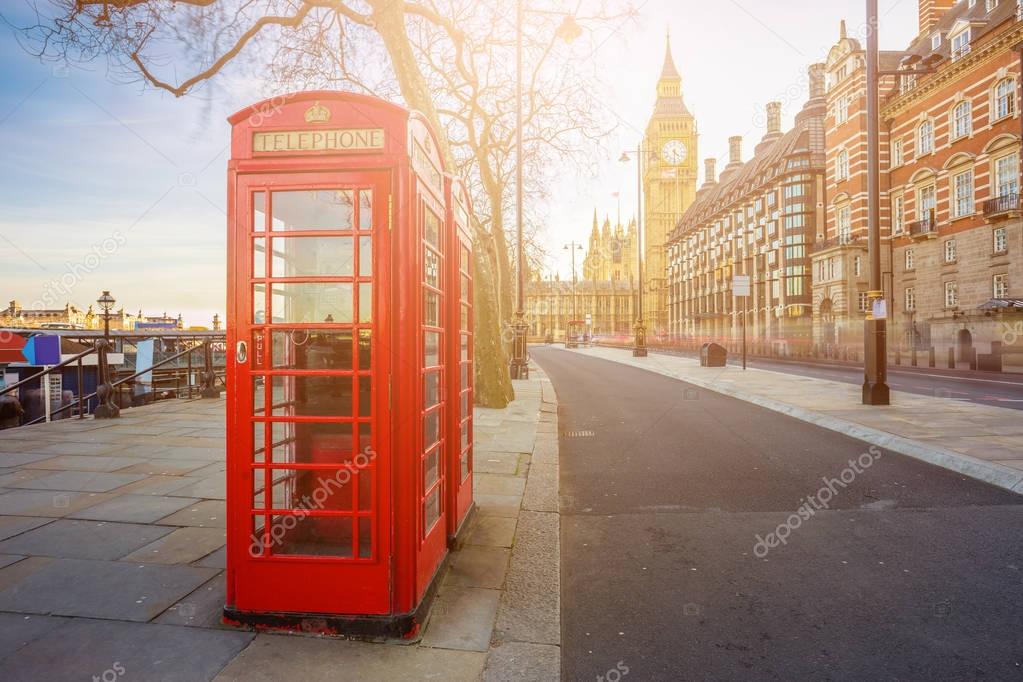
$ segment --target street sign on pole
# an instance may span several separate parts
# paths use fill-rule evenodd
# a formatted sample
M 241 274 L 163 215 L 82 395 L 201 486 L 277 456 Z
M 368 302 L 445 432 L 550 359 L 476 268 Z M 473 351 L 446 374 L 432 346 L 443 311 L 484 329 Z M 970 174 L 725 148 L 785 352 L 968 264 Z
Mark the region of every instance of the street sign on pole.
M 872 305 L 872 315 L 875 320 L 883 320 L 887 319 L 887 309 L 886 300 L 882 298 L 874 299 Z
M 31 365 L 45 366 L 58 364 L 61 360 L 60 345 L 60 337 L 56 336 L 46 336 L 41 335 L 30 337 L 22 350 L 22 353 L 27 363 Z
M 746 370 L 747 360 L 746 335 L 746 319 L 748 304 L 748 299 L 751 293 L 751 278 L 747 275 L 733 275 L 732 286 L 733 295 L 737 298 L 742 298 L 741 322 L 742 342 L 742 369 Z

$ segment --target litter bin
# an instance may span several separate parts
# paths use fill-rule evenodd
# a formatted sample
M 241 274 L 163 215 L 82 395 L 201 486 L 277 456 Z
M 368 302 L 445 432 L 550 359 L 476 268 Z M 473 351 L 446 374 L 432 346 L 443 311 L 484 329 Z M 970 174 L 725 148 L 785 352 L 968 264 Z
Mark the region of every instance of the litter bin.
M 700 362 L 702 367 L 722 367 L 726 366 L 727 358 L 727 350 L 721 345 L 714 343 L 706 343 L 702 345 L 700 352 Z

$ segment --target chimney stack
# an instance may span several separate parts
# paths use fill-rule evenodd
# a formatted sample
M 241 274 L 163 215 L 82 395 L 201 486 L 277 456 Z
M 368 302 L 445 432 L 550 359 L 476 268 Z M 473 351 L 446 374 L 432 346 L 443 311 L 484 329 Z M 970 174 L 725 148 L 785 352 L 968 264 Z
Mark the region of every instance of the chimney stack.
M 921 35 L 928 33 L 935 27 L 945 13 L 956 5 L 957 0 L 919 0 L 918 4 L 919 22 L 919 30 Z
M 729 161 L 728 168 L 736 167 L 742 165 L 742 136 L 733 136 L 729 138 Z
M 773 136 L 781 133 L 781 116 L 782 106 L 781 102 L 773 101 L 766 104 L 767 122 L 767 134 Z
M 826 94 L 826 65 L 822 63 L 811 64 L 808 69 L 809 87 L 809 99 L 824 98 Z
M 772 101 L 765 106 L 766 114 L 766 131 L 763 137 L 754 150 L 754 157 L 759 157 L 770 148 L 772 144 L 783 137 L 781 126 L 781 120 L 782 104 L 777 101 Z
M 704 183 L 701 189 L 707 188 L 717 184 L 716 169 L 716 158 L 706 158 L 704 162 L 705 166 L 705 178 Z

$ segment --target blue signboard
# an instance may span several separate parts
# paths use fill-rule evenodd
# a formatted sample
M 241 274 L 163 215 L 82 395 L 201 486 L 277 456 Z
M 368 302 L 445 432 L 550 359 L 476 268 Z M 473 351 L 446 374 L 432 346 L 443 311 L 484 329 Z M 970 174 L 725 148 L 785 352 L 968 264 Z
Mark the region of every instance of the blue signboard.
M 177 329 L 177 322 L 136 322 L 135 327 L 136 330 L 141 330 L 145 329 L 149 330 L 156 329 L 172 330 Z
M 45 365 L 55 365 L 60 363 L 60 337 L 56 336 L 32 336 L 27 341 L 22 352 L 28 364 L 40 366 Z

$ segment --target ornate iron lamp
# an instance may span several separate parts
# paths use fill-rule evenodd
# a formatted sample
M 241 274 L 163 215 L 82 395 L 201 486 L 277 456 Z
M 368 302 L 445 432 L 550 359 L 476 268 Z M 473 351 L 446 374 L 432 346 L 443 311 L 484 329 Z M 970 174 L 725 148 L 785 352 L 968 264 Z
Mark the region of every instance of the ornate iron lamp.
M 94 418 L 99 419 L 115 418 L 119 417 L 120 410 L 113 400 L 113 387 L 110 381 L 110 373 L 108 361 L 108 352 L 111 347 L 109 326 L 110 322 L 110 313 L 116 302 L 108 290 L 104 290 L 96 302 L 103 311 L 104 323 L 104 336 L 98 347 L 98 358 L 99 382 L 96 393 L 98 404 L 94 412 Z

